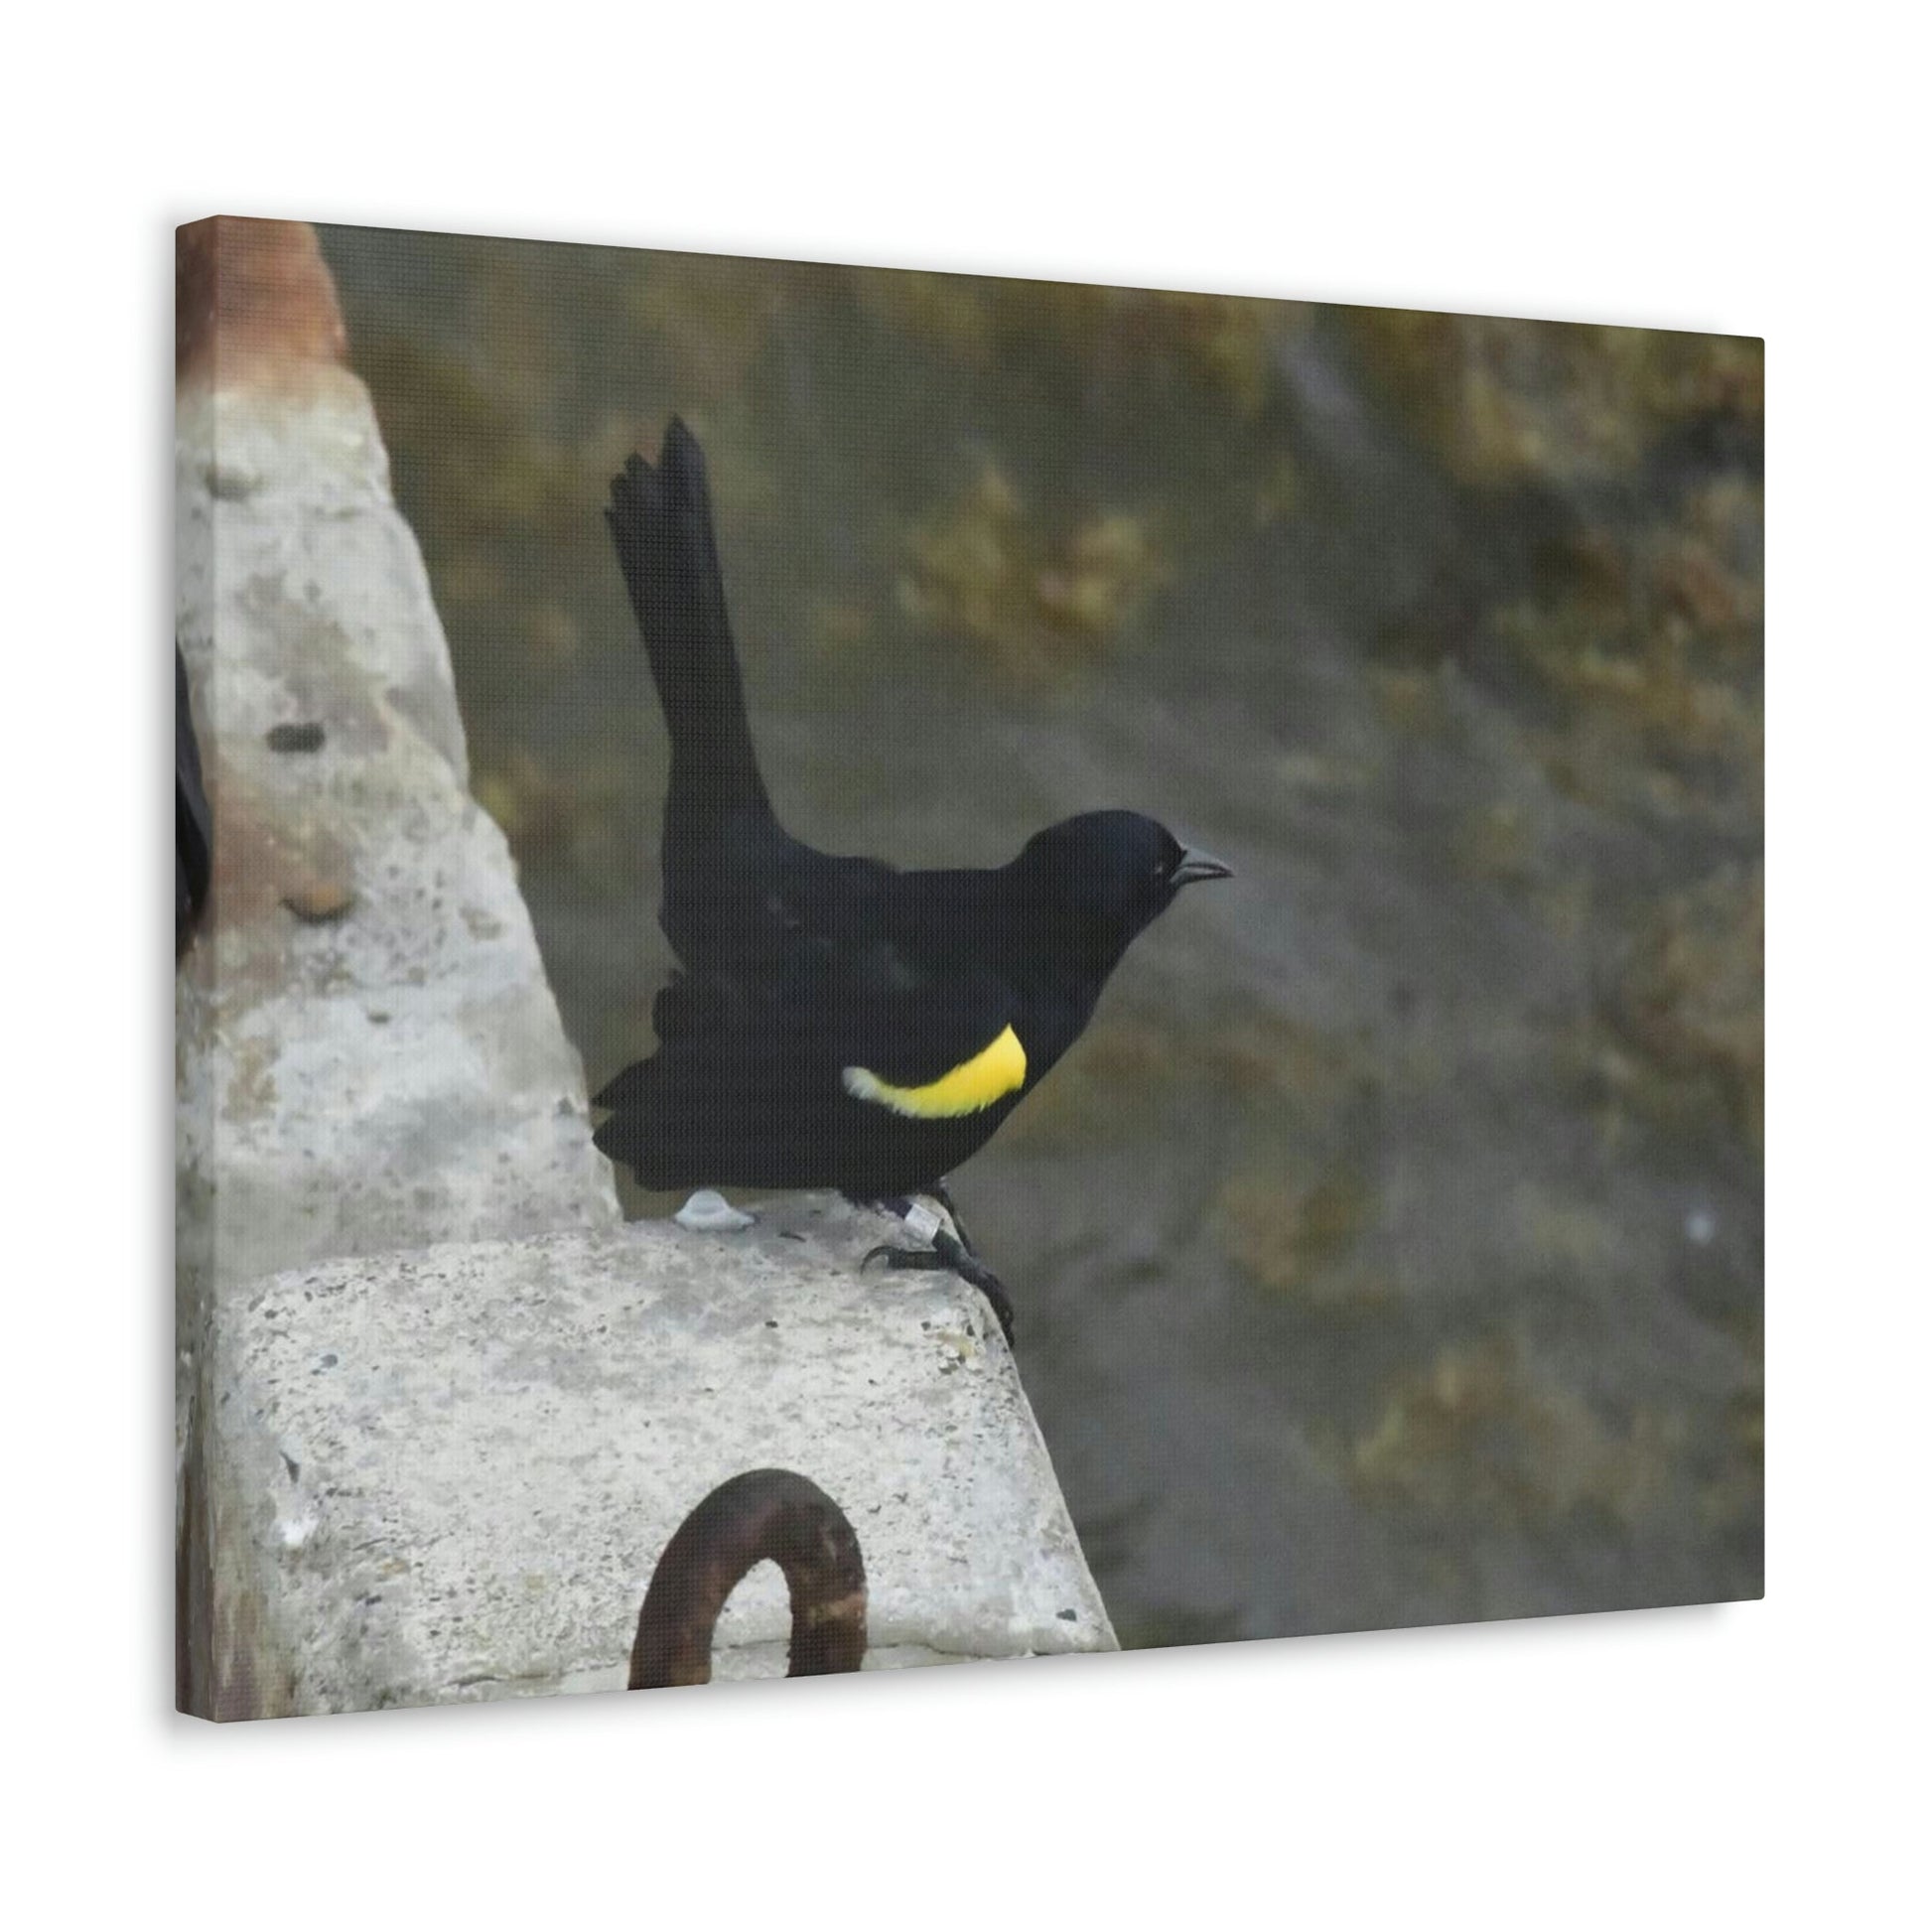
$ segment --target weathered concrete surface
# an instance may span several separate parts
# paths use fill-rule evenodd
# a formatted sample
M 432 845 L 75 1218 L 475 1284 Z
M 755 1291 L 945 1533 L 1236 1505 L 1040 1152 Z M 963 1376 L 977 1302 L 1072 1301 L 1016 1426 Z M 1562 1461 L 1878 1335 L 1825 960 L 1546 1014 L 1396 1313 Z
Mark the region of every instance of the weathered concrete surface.
M 639 1603 L 657 1554 L 687 1512 L 720 1480 L 758 1465 L 789 1466 L 813 1478 L 849 1513 L 870 1578 L 871 1667 L 1111 1648 L 1115 1642 L 1006 1347 L 979 1297 L 948 1277 L 859 1275 L 860 1255 L 891 1226 L 816 1196 L 767 1202 L 751 1231 L 705 1235 L 647 1223 L 609 1233 L 458 1246 L 297 1269 L 255 1286 L 228 1308 L 212 1345 L 209 1454 L 232 1478 L 221 1563 L 235 1597 L 275 1606 L 242 1681 L 224 1686 L 223 1716 L 279 1715 L 621 1687 Z M 719 1623 L 717 1677 L 781 1674 L 788 1620 L 781 1579 L 767 1563 L 742 1585 Z
M 274 1606 L 230 1593 L 215 1561 L 235 1504 L 195 1421 L 206 1406 L 206 1338 L 227 1319 L 233 1286 L 311 1259 L 620 1221 L 610 1169 L 592 1147 L 581 1060 L 563 1033 L 502 834 L 469 795 L 464 736 L 446 646 L 416 542 L 391 499 L 386 457 L 364 387 L 340 363 L 344 338 L 329 277 L 306 224 L 218 219 L 182 230 L 178 255 L 177 621 L 214 820 L 214 882 L 204 921 L 177 975 L 177 1142 L 178 1451 L 182 1470 L 180 1698 L 207 1712 L 247 1664 Z
M 950 1280 L 859 1279 L 858 1257 L 889 1229 L 813 1197 L 776 1205 L 745 1233 L 621 1224 L 609 1167 L 592 1146 L 581 1062 L 562 1031 L 502 834 L 473 800 L 447 650 L 415 540 L 396 510 L 367 394 L 345 368 L 332 285 L 303 224 L 221 221 L 183 231 L 178 353 L 178 619 L 214 819 L 214 881 L 207 913 L 177 976 L 181 1703 L 227 1719 L 620 1685 L 649 1568 L 676 1524 L 722 1478 L 767 1463 L 817 1479 L 852 1515 L 873 1580 L 873 1662 L 885 1665 L 1111 1646 L 1113 1639 L 1012 1362 L 977 1297 Z M 721 1623 L 719 1675 L 781 1670 L 787 1614 L 769 1566 L 746 1583 Z
M 240 1281 L 323 1256 L 616 1222 L 620 1216 L 608 1166 L 592 1147 L 581 1060 L 563 1033 L 502 834 L 470 796 L 463 733 L 445 643 L 416 542 L 390 498 L 386 457 L 362 384 L 312 354 L 331 335 L 314 317 L 292 324 L 296 353 L 276 364 L 262 308 L 278 290 L 316 306 L 296 237 L 276 251 L 258 233 L 291 225 L 224 221 L 207 279 L 219 290 L 232 257 L 240 289 L 221 320 L 221 356 L 198 356 L 185 339 L 187 366 L 221 379 L 191 381 L 178 392 L 178 621 L 215 819 L 211 911 L 178 983 L 180 1237 L 218 1281 Z

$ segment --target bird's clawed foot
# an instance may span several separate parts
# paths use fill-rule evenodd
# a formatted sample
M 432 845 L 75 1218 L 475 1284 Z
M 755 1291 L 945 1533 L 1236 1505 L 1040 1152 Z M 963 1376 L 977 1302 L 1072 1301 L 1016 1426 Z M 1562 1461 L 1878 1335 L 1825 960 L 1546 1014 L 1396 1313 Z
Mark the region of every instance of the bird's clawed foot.
M 871 1249 L 862 1259 L 861 1270 L 882 1259 L 890 1269 L 921 1271 L 948 1270 L 981 1292 L 997 1319 L 1010 1346 L 1014 1337 L 1014 1309 L 1004 1285 L 962 1238 L 941 1225 L 928 1230 L 919 1226 L 909 1202 L 890 1201 L 875 1203 L 886 1212 L 896 1212 L 931 1242 L 928 1248 L 905 1248 L 884 1243 Z M 949 1201 L 941 1194 L 936 1195 L 952 1213 Z

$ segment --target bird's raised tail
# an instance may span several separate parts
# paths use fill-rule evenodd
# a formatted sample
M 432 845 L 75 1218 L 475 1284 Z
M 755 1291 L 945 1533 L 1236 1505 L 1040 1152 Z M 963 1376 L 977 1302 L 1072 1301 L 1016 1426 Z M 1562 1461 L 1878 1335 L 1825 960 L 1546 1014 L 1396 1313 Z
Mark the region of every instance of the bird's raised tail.
M 679 821 L 693 829 L 718 811 L 770 810 L 751 739 L 715 541 L 704 458 L 695 436 L 675 416 L 668 425 L 655 469 L 634 453 L 612 483 L 607 516 L 662 706 L 673 750 L 665 834 Z

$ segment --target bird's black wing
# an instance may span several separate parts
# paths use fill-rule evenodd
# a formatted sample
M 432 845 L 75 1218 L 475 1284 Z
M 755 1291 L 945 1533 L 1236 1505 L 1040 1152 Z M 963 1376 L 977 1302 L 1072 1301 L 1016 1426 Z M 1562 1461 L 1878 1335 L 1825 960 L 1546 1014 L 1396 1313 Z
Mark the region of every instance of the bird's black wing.
M 745 978 L 720 969 L 678 975 L 659 994 L 653 1011 L 660 1043 L 652 1057 L 628 1067 L 599 1092 L 594 1103 L 614 1113 L 596 1132 L 597 1145 L 651 1185 L 850 1185 L 851 1144 L 934 1111 L 973 1111 L 1018 1089 L 1026 1064 L 1013 1035 L 1013 995 L 994 978 L 976 969 L 942 970 L 907 958 L 885 940 L 863 945 L 815 943 L 805 934 L 786 956 L 785 971 Z
M 911 960 L 886 940 L 864 945 L 818 946 L 807 936 L 793 948 L 781 973 L 762 970 L 755 977 L 722 968 L 676 973 L 655 998 L 652 1021 L 663 1053 L 766 1058 L 792 1072 L 860 1066 L 893 1085 L 916 1089 L 936 1081 L 985 1050 L 1016 1018 L 1014 994 L 994 976 L 970 967 L 936 971 Z M 598 1106 L 621 1107 L 633 1095 L 644 1062 L 624 1070 L 595 1096 Z

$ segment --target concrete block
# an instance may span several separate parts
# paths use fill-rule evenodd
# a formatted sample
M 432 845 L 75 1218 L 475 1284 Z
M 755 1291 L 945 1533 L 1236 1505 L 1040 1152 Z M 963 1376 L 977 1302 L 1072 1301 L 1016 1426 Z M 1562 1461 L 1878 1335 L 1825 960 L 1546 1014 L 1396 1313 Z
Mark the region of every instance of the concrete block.
M 979 1296 L 947 1276 L 859 1274 L 860 1256 L 893 1225 L 819 1195 L 768 1201 L 744 1233 L 695 1233 L 666 1224 L 337 1260 L 276 1275 L 236 1297 L 212 1339 L 207 1426 L 215 1595 L 228 1625 L 244 1632 L 210 1703 L 218 1716 L 266 1716 L 621 1688 L 641 1597 L 657 1555 L 685 1514 L 720 1480 L 758 1465 L 794 1468 L 827 1489 L 856 1526 L 870 1582 L 871 1668 L 1114 1648 L 1115 1641 L 1009 1352 Z M 766 1563 L 742 1584 L 721 1618 L 714 1664 L 718 1679 L 783 1673 L 788 1616 L 781 1579 Z

